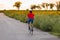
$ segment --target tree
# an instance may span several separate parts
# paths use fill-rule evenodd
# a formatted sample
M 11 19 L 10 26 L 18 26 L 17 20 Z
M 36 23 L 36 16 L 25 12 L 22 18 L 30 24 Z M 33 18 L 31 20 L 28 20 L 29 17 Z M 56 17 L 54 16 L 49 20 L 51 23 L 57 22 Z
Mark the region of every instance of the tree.
M 18 1 L 19 2 L 14 2 L 16 3 L 12 6 L 16 6 L 14 7 L 18 8 L 18 11 L 22 3 Z
M 48 3 L 47 3 L 45 4 L 46 8 L 47 10 L 49 5 Z
M 51 10 L 52 8 L 53 10 L 54 5 L 55 4 L 51 3 L 49 5 Z
M 28 11 L 29 11 L 29 9 L 25 9 Z
M 38 4 L 37 8 L 39 9 L 43 9 L 41 7 L 41 4 Z
M 31 10 L 36 9 L 34 8 L 41 9 L 41 8 L 38 4 L 37 6 L 35 5 L 31 5 Z
M 32 10 L 36 8 L 36 5 L 31 5 L 30 9 L 31 7 L 31 11 Z
M 60 1 L 55 3 L 58 4 L 56 6 L 57 10 L 60 10 Z
M 37 6 L 34 8 L 41 9 L 41 7 L 39 6 Z
M 42 3 L 42 5 L 41 5 L 44 9 L 45 7 L 45 3 Z
M 49 4 L 47 3 L 42 3 L 42 5 L 41 5 L 43 8 L 48 9 Z

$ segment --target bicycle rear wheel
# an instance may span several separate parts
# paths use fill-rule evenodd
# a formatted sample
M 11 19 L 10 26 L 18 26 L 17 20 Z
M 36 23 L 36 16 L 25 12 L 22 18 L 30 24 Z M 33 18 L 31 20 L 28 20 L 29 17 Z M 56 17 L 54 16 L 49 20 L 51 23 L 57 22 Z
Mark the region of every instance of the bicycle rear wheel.
M 33 27 L 30 26 L 30 33 L 33 34 Z

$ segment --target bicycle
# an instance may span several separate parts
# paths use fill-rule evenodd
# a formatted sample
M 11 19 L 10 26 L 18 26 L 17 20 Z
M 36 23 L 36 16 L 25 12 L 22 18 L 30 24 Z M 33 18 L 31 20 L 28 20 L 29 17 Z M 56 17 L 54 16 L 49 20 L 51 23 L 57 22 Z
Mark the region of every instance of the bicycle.
M 33 34 L 33 24 L 31 23 L 29 24 L 29 28 L 30 34 L 34 35 Z

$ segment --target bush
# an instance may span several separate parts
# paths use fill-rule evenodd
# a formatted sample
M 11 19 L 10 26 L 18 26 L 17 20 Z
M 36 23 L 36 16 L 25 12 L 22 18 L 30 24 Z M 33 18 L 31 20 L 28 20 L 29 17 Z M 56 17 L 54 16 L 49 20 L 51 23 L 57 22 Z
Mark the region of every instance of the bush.
M 34 15 L 35 13 L 34 25 L 35 27 L 45 31 L 51 32 L 49 31 L 60 33 L 60 11 L 47 11 L 43 10 L 45 11 L 40 10 L 36 10 L 34 11 L 33 9 Z M 21 11 L 13 10 L 7 10 L 3 12 L 8 16 L 16 19 L 22 21 L 20 22 L 25 22 L 25 24 L 27 19 L 26 16 L 27 15 L 29 11 L 27 10 L 19 10 Z
M 47 24 L 43 26 L 42 25 L 42 30 L 49 32 L 52 31 L 53 27 L 51 26 L 53 25 Z

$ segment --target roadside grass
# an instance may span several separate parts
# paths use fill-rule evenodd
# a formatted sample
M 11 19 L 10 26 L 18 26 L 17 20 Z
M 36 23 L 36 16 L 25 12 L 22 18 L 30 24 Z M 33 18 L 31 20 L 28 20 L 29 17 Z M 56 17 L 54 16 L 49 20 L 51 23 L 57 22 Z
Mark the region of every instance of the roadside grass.
M 60 36 L 60 11 L 53 10 L 55 11 L 51 10 L 33 10 L 34 16 L 35 14 L 34 25 L 35 27 L 40 29 L 41 30 L 48 32 L 50 32 L 50 33 L 58 36 L 59 34 Z M 27 19 L 27 15 L 29 11 L 27 10 L 19 10 L 21 11 L 13 10 L 6 10 L 5 9 L 4 14 L 12 18 L 14 18 L 21 21 L 21 22 L 25 22 L 26 24 Z

